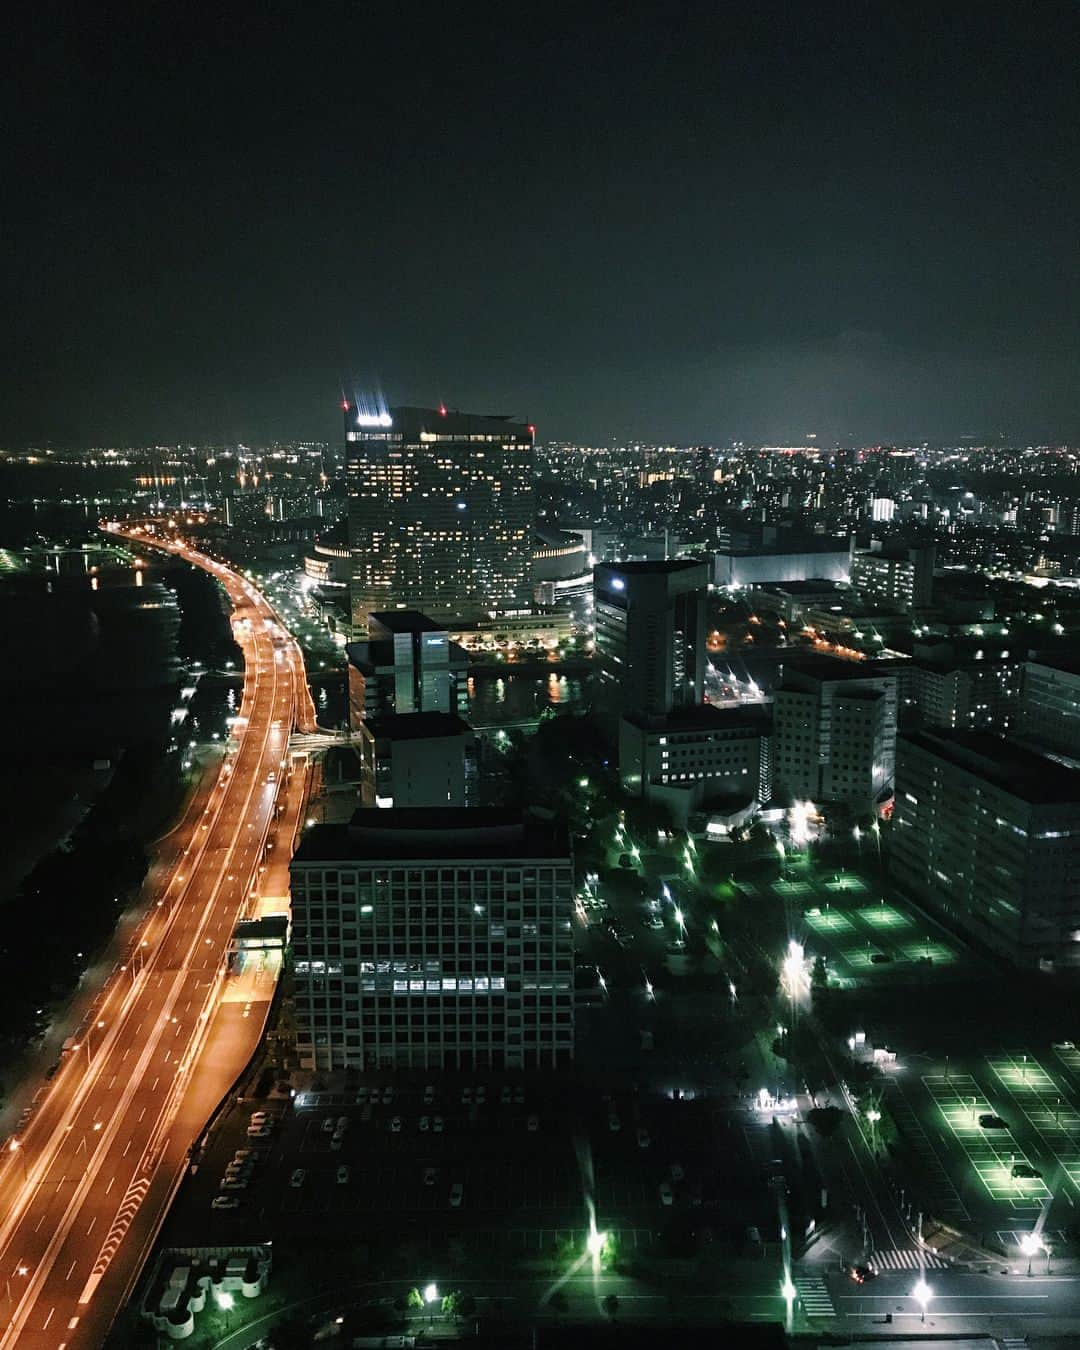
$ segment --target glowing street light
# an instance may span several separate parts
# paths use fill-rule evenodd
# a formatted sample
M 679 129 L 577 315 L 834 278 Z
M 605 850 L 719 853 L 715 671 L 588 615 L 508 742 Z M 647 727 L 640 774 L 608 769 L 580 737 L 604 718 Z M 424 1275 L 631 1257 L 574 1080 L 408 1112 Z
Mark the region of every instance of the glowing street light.
M 434 1303 L 439 1299 L 437 1284 L 433 1282 L 426 1285 L 422 1292 L 422 1296 L 426 1305 L 430 1305 Z
M 1042 1250 L 1043 1244 L 1039 1235 L 1033 1232 L 1024 1234 L 1020 1239 L 1020 1245 L 1022 1253 L 1027 1256 L 1027 1277 L 1032 1276 L 1032 1259 Z
M 599 1261 L 607 1239 L 607 1233 L 592 1229 L 588 1236 L 586 1245 L 588 1254 L 596 1265 Z
M 924 1279 L 921 1277 L 912 1291 L 912 1296 L 920 1306 L 920 1321 L 925 1324 L 927 1307 L 933 1296 L 933 1292 Z

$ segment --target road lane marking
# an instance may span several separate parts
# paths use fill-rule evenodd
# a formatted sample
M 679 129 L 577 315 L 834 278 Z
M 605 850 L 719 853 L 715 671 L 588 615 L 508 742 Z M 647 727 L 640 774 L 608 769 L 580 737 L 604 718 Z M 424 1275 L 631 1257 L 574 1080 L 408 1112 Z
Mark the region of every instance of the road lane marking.
M 50 1310 L 43 1325 L 43 1330 L 47 1329 L 55 1312 L 55 1304 Z
M 87 1237 L 93 1229 L 97 1221 L 97 1216 L 95 1215 L 92 1219 L 86 1231 Z
M 66 1276 L 65 1275 L 65 1280 L 69 1280 L 76 1267 L 78 1262 L 78 1258 L 72 1259 L 72 1261 Z
M 111 1189 L 116 1179 L 114 1175 L 110 1180 L 106 1188 L 105 1193 L 107 1195 Z

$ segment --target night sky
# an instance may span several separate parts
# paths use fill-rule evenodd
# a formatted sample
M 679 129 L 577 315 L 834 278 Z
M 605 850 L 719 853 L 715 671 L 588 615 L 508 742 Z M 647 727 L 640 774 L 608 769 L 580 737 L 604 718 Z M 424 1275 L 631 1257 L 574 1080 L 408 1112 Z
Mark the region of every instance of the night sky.
M 339 437 L 341 383 L 381 384 L 388 400 L 517 413 L 538 423 L 540 438 L 800 441 L 808 433 L 848 441 L 979 438 L 1080 440 L 1080 11 L 1075 4 L 864 4 L 530 5 L 512 2 L 480 6 L 79 5 L 36 4 L 6 21 L 0 171 L 2 285 L 0 445 Z

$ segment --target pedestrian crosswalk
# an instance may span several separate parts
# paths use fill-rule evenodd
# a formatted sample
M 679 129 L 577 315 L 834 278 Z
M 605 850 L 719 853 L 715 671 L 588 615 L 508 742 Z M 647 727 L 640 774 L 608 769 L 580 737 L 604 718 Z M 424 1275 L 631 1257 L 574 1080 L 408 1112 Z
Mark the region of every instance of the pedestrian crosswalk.
M 913 1249 L 892 1249 L 874 1252 L 869 1263 L 875 1271 L 880 1273 L 893 1270 L 948 1269 L 948 1262 L 932 1253 Z
M 797 1277 L 794 1282 L 798 1297 L 805 1313 L 809 1317 L 834 1317 L 836 1314 L 830 1294 L 824 1280 L 819 1277 Z

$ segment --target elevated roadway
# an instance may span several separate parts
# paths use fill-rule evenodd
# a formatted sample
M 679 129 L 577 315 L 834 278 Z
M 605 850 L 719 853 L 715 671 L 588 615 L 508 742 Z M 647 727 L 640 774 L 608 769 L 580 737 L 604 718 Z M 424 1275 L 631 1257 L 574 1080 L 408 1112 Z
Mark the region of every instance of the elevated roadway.
M 184 850 L 159 883 L 160 889 L 133 941 L 130 958 L 107 980 L 76 1042 L 19 1136 L 7 1141 L 0 1181 L 0 1350 L 16 1346 L 37 1350 L 100 1346 L 131 1287 L 186 1167 L 188 1151 L 260 1040 L 273 981 L 264 981 L 258 1004 L 231 996 L 237 978 L 226 968 L 230 935 L 238 918 L 259 912 L 260 885 L 267 872 L 279 872 L 303 818 L 305 762 L 291 759 L 287 746 L 292 730 L 315 731 L 315 714 L 305 680 L 302 655 L 267 602 L 242 576 L 180 542 L 148 539 L 143 531 L 114 525 L 112 534 L 167 550 L 217 577 L 233 605 L 233 628 L 246 660 L 243 698 L 231 745 L 201 819 L 192 822 Z

